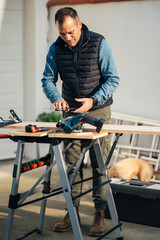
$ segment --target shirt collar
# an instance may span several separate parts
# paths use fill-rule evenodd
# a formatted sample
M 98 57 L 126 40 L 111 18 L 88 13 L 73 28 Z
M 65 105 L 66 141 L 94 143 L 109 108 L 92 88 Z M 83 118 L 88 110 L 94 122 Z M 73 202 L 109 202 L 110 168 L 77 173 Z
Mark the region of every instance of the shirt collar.
M 74 52 L 82 45 L 84 37 L 84 32 L 82 28 L 82 32 L 79 42 L 73 47 L 72 48 L 72 49 Z

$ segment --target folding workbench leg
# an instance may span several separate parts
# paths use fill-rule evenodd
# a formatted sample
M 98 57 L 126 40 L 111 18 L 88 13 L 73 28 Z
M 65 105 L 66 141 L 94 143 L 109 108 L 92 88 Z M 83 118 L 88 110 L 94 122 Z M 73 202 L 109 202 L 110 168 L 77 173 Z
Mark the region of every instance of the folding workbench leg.
M 24 142 L 19 140 L 18 143 L 17 149 L 17 153 L 15 162 L 13 170 L 13 179 L 12 184 L 11 193 L 9 201 L 9 209 L 7 225 L 5 237 L 5 240 L 10 240 L 11 236 L 12 227 L 13 223 L 13 219 L 14 215 L 15 207 L 17 205 L 19 196 L 18 193 L 19 182 L 21 171 L 21 167 L 23 155 L 24 147 Z
M 78 219 L 75 208 L 73 204 L 72 198 L 71 191 L 70 187 L 66 170 L 65 164 L 62 153 L 61 149 L 60 144 L 57 143 L 57 145 L 54 145 L 53 148 L 58 169 L 60 178 L 62 185 L 63 190 L 66 202 L 69 213 L 70 218 L 72 226 L 72 228 L 74 235 L 74 239 L 79 240 L 83 240 L 81 230 L 80 228 Z
M 110 185 L 111 184 L 105 184 L 104 186 L 106 194 L 106 195 L 108 206 L 110 213 L 113 225 L 115 227 L 119 225 L 119 221 L 117 212 L 113 196 L 112 191 Z M 96 157 L 99 167 L 101 173 L 103 174 L 102 179 L 103 180 L 105 181 L 107 179 L 108 181 L 108 175 L 106 170 L 105 169 L 105 164 L 102 153 L 99 141 L 99 139 L 97 139 L 97 140 L 93 145 L 95 151 Z M 120 226 L 114 230 L 116 235 L 116 239 L 123 239 L 122 231 Z
M 43 199 L 45 200 L 42 200 L 41 204 L 40 217 L 39 216 L 38 231 L 39 233 L 42 232 L 43 225 L 44 221 L 45 213 L 47 201 L 47 199 Z M 50 184 L 52 169 L 51 169 L 47 175 L 46 175 L 44 184 L 45 184 L 43 191 L 44 192 L 43 196 L 44 196 L 48 193 L 49 193 L 50 188 Z M 47 165 L 46 170 L 49 168 L 53 161 L 54 155 L 52 146 L 50 143 L 49 152 L 51 154 L 51 158 L 50 165 Z

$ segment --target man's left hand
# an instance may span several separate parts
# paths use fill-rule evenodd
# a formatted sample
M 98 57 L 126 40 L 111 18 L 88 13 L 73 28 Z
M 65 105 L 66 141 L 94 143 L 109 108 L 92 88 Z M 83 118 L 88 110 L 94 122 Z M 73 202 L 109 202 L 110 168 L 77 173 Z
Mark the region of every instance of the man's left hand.
M 83 103 L 82 104 L 82 106 L 73 112 L 76 113 L 82 113 L 86 112 L 92 108 L 93 106 L 93 102 L 92 98 L 81 98 L 79 99 L 75 99 L 75 101 Z

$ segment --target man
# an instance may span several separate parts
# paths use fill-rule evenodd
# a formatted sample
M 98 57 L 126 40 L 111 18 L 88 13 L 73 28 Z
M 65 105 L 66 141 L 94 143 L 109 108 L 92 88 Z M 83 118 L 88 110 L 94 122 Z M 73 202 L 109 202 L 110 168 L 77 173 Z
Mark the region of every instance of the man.
M 58 10 L 55 16 L 55 22 L 60 35 L 50 48 L 47 56 L 45 70 L 43 75 L 42 84 L 44 92 L 52 103 L 54 108 L 58 110 L 64 110 L 68 107 L 77 109 L 73 112 L 68 111 L 64 113 L 64 117 L 89 111 L 86 115 L 104 119 L 105 123 L 109 123 L 111 114 L 110 111 L 110 106 L 113 102 L 112 95 L 119 83 L 119 78 L 111 51 L 110 47 L 102 35 L 89 31 L 87 27 L 81 22 L 76 11 L 72 8 L 66 7 Z M 105 229 L 104 218 L 104 213 L 107 203 L 105 193 L 103 187 L 96 189 L 93 194 L 95 209 L 94 220 L 90 230 L 89 235 L 98 236 L 104 233 Z M 65 157 L 68 168 L 72 165 L 79 156 L 81 148 L 79 141 L 75 141 L 73 145 L 67 151 Z M 99 171 L 93 148 L 90 148 L 90 155 L 91 163 L 93 174 L 93 186 L 96 186 L 101 183 L 101 178 L 98 177 Z M 60 222 L 55 225 L 55 231 L 67 231 L 71 228 L 71 224 L 68 212 Z M 110 139 L 109 136 L 100 140 L 102 150 L 104 159 L 106 162 L 110 146 Z M 58 79 L 58 72 L 63 83 L 62 86 L 62 97 L 55 86 Z M 73 185 L 72 192 L 73 197 L 81 193 L 81 184 Z M 75 199 L 74 204 L 79 220 L 79 205 L 80 199 Z M 82 172 L 82 168 L 81 167 L 74 182 L 81 180 Z M 69 174 L 69 179 L 73 172 L 72 170 Z

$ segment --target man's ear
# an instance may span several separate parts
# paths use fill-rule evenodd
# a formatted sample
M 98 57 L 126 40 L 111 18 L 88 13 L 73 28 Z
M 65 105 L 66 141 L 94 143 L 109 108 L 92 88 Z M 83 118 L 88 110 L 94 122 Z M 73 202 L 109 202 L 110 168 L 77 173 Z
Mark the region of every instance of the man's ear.
M 79 19 L 78 26 L 81 30 L 82 28 L 82 23 Z

